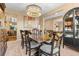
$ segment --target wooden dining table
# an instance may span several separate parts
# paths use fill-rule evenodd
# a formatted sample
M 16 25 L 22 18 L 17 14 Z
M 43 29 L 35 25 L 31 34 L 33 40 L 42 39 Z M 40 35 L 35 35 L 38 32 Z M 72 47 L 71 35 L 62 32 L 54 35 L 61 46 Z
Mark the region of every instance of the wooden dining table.
M 40 43 L 44 41 L 42 35 L 40 35 L 32 34 L 28 36 L 31 38 L 33 38 L 31 39 L 37 42 Z
M 50 40 L 48 39 L 51 39 L 51 37 L 49 37 L 49 34 L 43 34 L 45 35 L 41 34 L 32 34 L 28 36 L 31 38 L 33 38 L 31 39 L 39 43 L 45 42 Z
M 32 32 L 28 30 L 28 32 L 32 33 L 28 36 L 31 38 L 33 38 L 31 39 L 39 43 L 40 43 L 48 41 L 51 41 L 49 40 L 53 37 L 49 37 L 49 31 L 48 33 L 44 33 L 43 35 L 43 33 L 39 34 L 35 34 Z M 60 32 L 55 32 L 59 37 L 62 36 Z
M 50 41 L 52 37 L 48 37 L 50 36 L 46 34 L 42 35 L 44 34 L 38 35 L 32 34 L 28 36 L 31 38 L 33 39 L 31 40 L 34 40 L 38 42 L 38 43 L 47 42 L 45 41 L 49 42 Z M 57 32 L 58 37 L 61 37 L 63 35 L 58 33 Z

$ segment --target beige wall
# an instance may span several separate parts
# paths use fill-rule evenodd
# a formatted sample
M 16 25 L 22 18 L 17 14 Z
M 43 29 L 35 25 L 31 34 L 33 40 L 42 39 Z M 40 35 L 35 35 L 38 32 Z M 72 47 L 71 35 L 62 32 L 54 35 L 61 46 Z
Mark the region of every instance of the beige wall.
M 53 30 L 56 31 L 61 31 L 59 32 L 63 31 L 63 20 L 61 16 L 60 18 L 54 19 L 53 20 Z
M 46 30 L 53 30 L 53 20 L 45 20 L 45 25 L 44 26 Z
M 49 19 L 45 21 L 45 29 L 50 30 L 59 31 L 63 31 L 63 20 L 61 16 L 60 18 L 50 19 L 49 21 Z M 56 27 L 57 26 L 59 27 Z

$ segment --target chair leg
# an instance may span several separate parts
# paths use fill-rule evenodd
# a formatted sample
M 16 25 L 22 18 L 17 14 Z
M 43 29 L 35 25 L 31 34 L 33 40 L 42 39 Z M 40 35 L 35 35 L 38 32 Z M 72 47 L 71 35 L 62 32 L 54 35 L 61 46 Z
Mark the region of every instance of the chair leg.
M 60 50 L 58 53 L 58 56 L 60 56 Z
M 26 45 L 26 53 L 27 55 L 28 48 L 27 47 L 27 43 L 25 43 Z
M 41 52 L 39 56 L 42 56 Z
M 63 41 L 63 49 L 64 47 L 64 39 Z
M 31 50 L 29 48 L 29 56 L 31 56 Z
M 64 45 L 63 43 L 63 47 L 64 49 Z
M 37 56 L 40 56 L 40 45 L 37 49 L 37 53 L 38 51 Z
M 39 48 L 39 56 L 41 56 L 41 52 Z
M 39 52 L 39 56 L 43 55 L 41 54 L 43 53 Z
M 22 49 L 24 49 L 24 44 L 25 43 L 21 42 Z
M 26 55 L 27 53 L 27 46 L 26 48 Z

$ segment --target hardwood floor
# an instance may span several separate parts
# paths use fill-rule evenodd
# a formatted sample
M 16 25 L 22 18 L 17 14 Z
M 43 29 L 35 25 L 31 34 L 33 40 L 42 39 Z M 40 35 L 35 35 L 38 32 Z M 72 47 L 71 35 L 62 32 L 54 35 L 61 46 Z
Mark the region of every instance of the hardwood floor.
M 19 40 L 15 40 L 17 41 L 9 41 L 7 44 L 8 46 L 5 56 L 29 56 L 25 54 L 25 49 L 22 49 L 21 46 L 20 42 L 22 41 Z M 66 46 L 63 48 L 61 46 L 61 56 L 79 56 L 79 51 L 77 51 Z M 34 51 L 31 52 L 34 53 Z

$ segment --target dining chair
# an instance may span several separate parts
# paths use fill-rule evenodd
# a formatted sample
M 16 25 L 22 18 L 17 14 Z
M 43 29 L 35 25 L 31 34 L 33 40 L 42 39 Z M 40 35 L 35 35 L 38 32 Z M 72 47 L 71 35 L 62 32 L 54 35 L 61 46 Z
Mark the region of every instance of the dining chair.
M 25 44 L 25 31 L 24 30 L 20 30 L 21 38 L 21 42 L 22 50 L 24 48 Z
M 56 55 L 60 56 L 60 52 L 61 40 L 58 35 L 54 32 L 51 34 L 51 37 L 50 42 L 43 42 L 41 46 L 39 52 L 40 57 L 41 56 L 45 55 L 46 56 L 54 56 L 54 55 L 58 56 Z
M 33 33 L 29 32 L 29 31 L 25 31 L 25 35 L 26 43 L 26 54 L 28 50 L 29 52 L 29 56 L 31 56 L 31 53 L 33 49 L 35 49 L 37 54 L 38 50 L 39 52 L 40 43 L 39 43 L 31 38 L 30 35 Z M 28 32 L 28 36 L 27 33 L 27 32 Z M 35 55 L 35 54 L 34 53 L 34 55 Z

